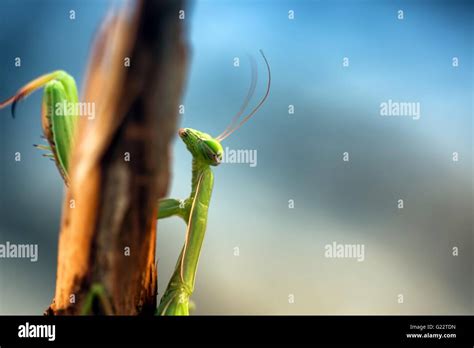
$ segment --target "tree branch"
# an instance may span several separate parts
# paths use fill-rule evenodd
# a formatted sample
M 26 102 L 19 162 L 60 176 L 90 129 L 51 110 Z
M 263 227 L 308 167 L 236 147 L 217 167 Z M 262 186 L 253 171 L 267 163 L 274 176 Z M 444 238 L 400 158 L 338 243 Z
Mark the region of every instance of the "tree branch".
M 52 314 L 79 314 L 92 285 L 99 284 L 105 291 L 105 301 L 111 305 L 95 307 L 92 312 L 97 315 L 112 310 L 110 314 L 153 314 L 156 307 L 157 277 L 155 258 L 157 199 L 166 195 L 169 181 L 170 143 L 176 131 L 177 110 L 184 85 L 187 48 L 183 38 L 183 28 L 177 14 L 183 7 L 182 1 L 144 1 L 138 1 L 130 13 L 120 13 L 109 18 L 97 39 L 92 54 L 84 96 L 84 102 L 95 103 L 96 116 L 94 120 L 81 119 L 73 153 L 70 185 L 64 204 L 59 246 L 57 277 L 55 298 L 47 313 Z

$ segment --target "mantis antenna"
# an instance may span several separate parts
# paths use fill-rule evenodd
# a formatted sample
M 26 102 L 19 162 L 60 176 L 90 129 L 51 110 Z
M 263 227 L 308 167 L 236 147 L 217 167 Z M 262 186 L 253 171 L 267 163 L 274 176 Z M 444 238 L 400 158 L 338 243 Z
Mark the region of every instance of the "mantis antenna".
M 255 59 L 251 56 L 249 54 L 249 58 L 251 63 L 251 83 L 246 97 L 238 113 L 233 117 L 231 122 L 228 126 L 217 138 L 218 139 L 224 135 L 234 127 L 239 118 L 248 106 L 249 102 L 252 97 L 254 93 L 258 78 L 256 63 Z
M 245 123 L 257 112 L 266 100 L 269 94 L 271 83 L 271 72 L 269 64 L 267 59 L 264 54 L 260 48 L 260 52 L 266 64 L 268 73 L 268 80 L 266 92 L 264 96 L 255 108 L 246 116 L 242 120 L 239 124 L 232 129 L 233 124 L 235 124 L 236 119 L 240 116 L 241 112 L 236 115 L 231 123 L 222 134 L 215 138 L 221 142 L 242 126 Z M 244 105 L 246 106 L 248 103 L 247 99 Z M 250 90 L 249 93 L 250 95 Z

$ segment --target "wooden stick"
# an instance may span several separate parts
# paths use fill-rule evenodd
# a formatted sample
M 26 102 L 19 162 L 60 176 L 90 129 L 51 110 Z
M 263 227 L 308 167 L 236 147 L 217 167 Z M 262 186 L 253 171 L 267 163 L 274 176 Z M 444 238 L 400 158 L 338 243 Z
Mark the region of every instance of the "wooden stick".
M 169 180 L 170 144 L 177 127 L 177 114 L 186 74 L 187 49 L 182 21 L 178 17 L 184 1 L 168 0 L 141 0 L 129 12 L 112 15 L 99 34 L 91 57 L 83 101 L 95 104 L 96 116 L 93 120 L 81 119 L 73 153 L 70 185 L 64 204 L 59 246 L 56 291 L 54 300 L 46 314 L 80 314 L 85 298 L 93 285 L 100 284 L 105 291 L 105 301 L 111 305 L 95 307 L 92 314 L 117 314 L 124 315 L 153 314 L 156 308 L 157 274 L 155 258 L 157 199 L 166 196 Z

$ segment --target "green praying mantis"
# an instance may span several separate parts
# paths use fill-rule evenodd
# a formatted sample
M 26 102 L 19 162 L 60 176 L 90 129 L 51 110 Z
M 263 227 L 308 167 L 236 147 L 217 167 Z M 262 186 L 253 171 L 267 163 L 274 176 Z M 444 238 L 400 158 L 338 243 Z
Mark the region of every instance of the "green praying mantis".
M 214 176 L 211 167 L 220 165 L 223 157 L 223 150 L 221 142 L 247 122 L 261 107 L 269 96 L 271 82 L 271 73 L 269 64 L 262 50 L 259 50 L 266 64 L 268 75 L 268 80 L 265 94 L 254 108 L 245 117 L 241 117 L 248 105 L 254 93 L 257 81 L 256 66 L 252 59 L 252 79 L 247 95 L 239 111 L 233 118 L 228 127 L 219 135 L 215 137 L 203 132 L 189 128 L 180 128 L 178 134 L 192 156 L 192 184 L 190 196 L 183 200 L 168 198 L 158 201 L 158 219 L 174 216 L 182 217 L 187 226 L 184 244 L 171 279 L 157 309 L 157 315 L 189 315 L 189 302 L 194 289 L 197 268 L 202 245 L 206 229 L 209 205 L 212 193 Z M 48 145 L 34 145 L 39 149 L 49 151 L 43 155 L 54 160 L 66 185 L 69 185 L 69 171 L 75 132 L 79 116 L 73 111 L 69 113 L 58 110 L 57 106 L 79 102 L 75 79 L 65 72 L 60 70 L 41 76 L 22 87 L 17 93 L 0 104 L 0 109 L 11 104 L 13 117 L 17 102 L 38 89 L 44 87 L 41 116 L 43 132 Z

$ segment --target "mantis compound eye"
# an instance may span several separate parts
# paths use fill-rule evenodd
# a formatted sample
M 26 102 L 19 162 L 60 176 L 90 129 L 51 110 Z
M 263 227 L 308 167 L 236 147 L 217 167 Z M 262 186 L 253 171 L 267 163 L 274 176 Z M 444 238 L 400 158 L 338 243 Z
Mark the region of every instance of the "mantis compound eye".
M 208 158 L 209 158 L 211 162 L 210 164 L 214 166 L 216 166 L 220 164 L 222 160 L 222 154 L 218 153 L 210 153 L 209 155 L 208 153 Z

